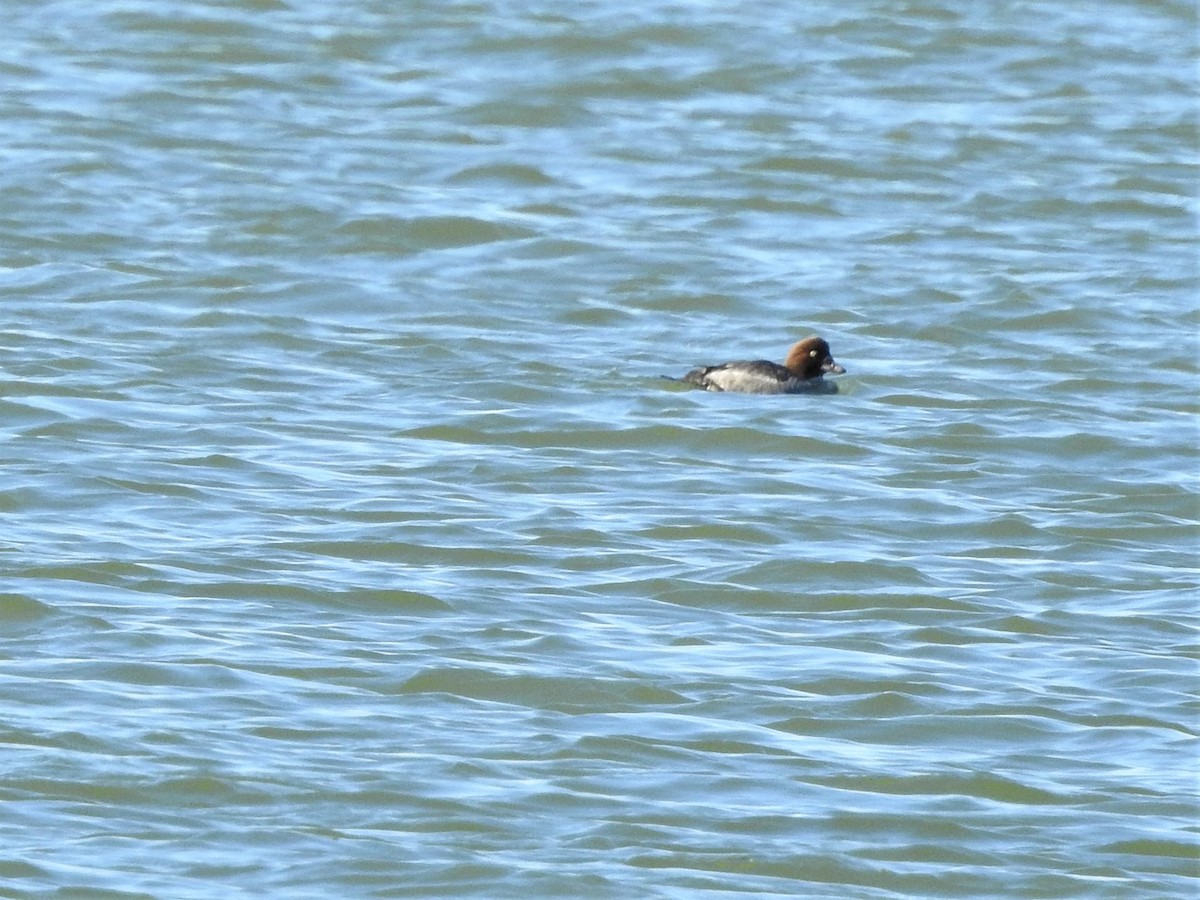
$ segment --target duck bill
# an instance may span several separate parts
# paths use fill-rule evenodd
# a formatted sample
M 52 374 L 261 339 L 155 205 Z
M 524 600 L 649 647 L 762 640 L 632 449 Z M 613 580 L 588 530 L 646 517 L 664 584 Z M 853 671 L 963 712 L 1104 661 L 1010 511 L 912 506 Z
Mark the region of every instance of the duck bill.
M 836 362 L 831 358 L 827 358 L 822 365 L 822 372 L 833 374 L 844 374 L 846 370 L 844 367 Z

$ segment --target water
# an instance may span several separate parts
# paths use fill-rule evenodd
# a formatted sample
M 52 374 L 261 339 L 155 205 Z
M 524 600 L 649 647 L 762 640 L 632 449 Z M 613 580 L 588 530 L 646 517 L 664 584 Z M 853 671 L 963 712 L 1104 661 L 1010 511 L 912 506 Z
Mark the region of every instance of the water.
M 624 4 L 131 2 L 38 2 L 8 9 L 3 44 L 3 314 L 0 318 L 0 738 L 0 894 L 6 897 L 820 897 L 1194 897 L 1199 884 L 1196 686 L 1196 11 L 1187 3 Z M 700 393 L 661 377 L 732 358 L 782 357 L 791 341 L 817 331 L 849 371 L 835 396 L 753 397 Z

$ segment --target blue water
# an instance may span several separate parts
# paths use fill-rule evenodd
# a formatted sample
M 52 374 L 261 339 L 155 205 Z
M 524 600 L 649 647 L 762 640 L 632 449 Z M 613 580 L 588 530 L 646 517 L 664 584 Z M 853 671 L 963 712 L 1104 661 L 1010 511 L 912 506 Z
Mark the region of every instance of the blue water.
M 1184 897 L 1200 887 L 1197 623 L 1197 10 L 1183 3 L 646 4 L 42 2 L 10 10 L 0 51 L 3 311 L 0 322 L 0 897 L 242 898 L 247 897 Z M 696 365 L 783 355 L 806 334 L 823 334 L 847 371 L 833 395 L 761 397 L 692 391 L 674 379 Z

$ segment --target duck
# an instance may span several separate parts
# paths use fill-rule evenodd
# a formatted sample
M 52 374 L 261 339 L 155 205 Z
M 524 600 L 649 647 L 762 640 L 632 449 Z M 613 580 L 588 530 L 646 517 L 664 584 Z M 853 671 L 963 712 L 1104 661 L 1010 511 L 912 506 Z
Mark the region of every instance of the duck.
M 843 374 L 847 370 L 833 359 L 828 342 L 823 337 L 812 335 L 791 346 L 783 365 L 767 360 L 737 361 L 697 368 L 685 374 L 681 380 L 706 390 L 763 394 L 800 393 L 814 391 L 836 391 L 836 386 L 823 380 L 825 374 Z

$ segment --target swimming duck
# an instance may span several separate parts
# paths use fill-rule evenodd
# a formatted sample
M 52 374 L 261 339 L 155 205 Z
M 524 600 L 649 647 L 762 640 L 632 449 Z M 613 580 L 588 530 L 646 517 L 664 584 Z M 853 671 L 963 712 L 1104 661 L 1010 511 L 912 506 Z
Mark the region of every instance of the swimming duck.
M 682 380 L 710 391 L 725 391 L 762 394 L 795 393 L 835 388 L 824 381 L 823 374 L 842 374 L 846 370 L 832 358 L 829 344 L 820 336 L 811 336 L 795 344 L 790 350 L 783 365 L 766 360 L 728 362 L 720 365 L 697 368 L 684 375 Z

